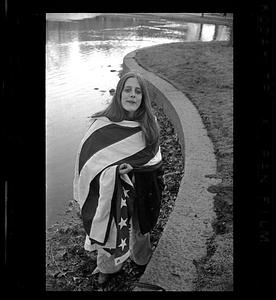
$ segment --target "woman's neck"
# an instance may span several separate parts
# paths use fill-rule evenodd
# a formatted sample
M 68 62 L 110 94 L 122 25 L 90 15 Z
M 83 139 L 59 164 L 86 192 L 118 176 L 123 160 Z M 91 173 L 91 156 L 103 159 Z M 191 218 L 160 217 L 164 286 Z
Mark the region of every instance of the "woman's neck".
M 127 118 L 126 116 L 127 120 L 133 120 L 134 118 L 134 116 L 135 112 L 127 112 Z

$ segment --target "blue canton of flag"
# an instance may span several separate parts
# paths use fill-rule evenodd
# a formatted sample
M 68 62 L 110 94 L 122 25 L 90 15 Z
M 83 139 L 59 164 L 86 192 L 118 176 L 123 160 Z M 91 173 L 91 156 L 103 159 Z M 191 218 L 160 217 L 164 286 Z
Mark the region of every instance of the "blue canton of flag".
M 128 258 L 130 254 L 129 244 L 130 238 L 130 220 L 132 216 L 133 211 L 134 195 L 134 188 L 129 184 L 125 181 L 120 178 L 117 182 L 118 186 L 117 193 L 116 212 L 115 221 L 117 228 L 117 246 L 114 255 L 115 265 L 120 264 Z

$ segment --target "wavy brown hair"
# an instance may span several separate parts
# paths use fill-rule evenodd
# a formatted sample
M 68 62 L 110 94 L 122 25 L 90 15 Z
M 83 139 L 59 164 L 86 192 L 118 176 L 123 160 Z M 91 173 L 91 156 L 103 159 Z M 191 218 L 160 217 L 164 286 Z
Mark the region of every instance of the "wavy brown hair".
M 103 110 L 92 115 L 91 118 L 94 118 L 104 116 L 114 122 L 120 122 L 129 118 L 127 116 L 127 111 L 123 109 L 121 102 L 121 96 L 126 80 L 133 77 L 136 78 L 141 88 L 142 94 L 142 98 L 141 103 L 139 107 L 134 113 L 133 121 L 137 121 L 139 123 L 144 134 L 145 141 L 147 146 L 152 145 L 159 141 L 159 127 L 152 110 L 151 102 L 149 98 L 149 92 L 148 94 L 147 84 L 143 77 L 137 73 L 132 72 L 128 72 L 121 77 L 117 85 L 116 90 L 111 102 L 106 109 Z

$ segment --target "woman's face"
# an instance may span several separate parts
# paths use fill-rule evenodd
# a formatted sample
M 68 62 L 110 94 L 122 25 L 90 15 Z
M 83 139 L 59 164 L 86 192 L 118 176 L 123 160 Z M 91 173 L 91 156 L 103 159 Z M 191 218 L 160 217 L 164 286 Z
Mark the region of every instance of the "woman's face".
M 122 92 L 121 97 L 121 102 L 122 106 L 128 113 L 129 117 L 133 117 L 135 111 L 140 107 L 142 99 L 142 91 L 137 79 L 133 77 L 126 79 Z

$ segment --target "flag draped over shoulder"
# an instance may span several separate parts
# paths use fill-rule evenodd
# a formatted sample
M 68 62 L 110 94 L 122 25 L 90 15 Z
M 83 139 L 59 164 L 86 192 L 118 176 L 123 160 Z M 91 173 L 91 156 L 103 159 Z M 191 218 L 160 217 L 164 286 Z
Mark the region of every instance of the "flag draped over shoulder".
M 162 162 L 161 154 L 159 145 L 155 145 L 146 147 L 142 134 L 141 128 L 138 122 L 133 121 L 111 122 L 107 117 L 100 117 L 95 119 L 93 123 L 85 135 L 80 144 L 75 165 L 74 190 L 74 198 L 79 203 L 84 227 L 87 234 L 92 242 L 110 249 L 115 258 L 115 264 L 121 263 L 129 257 L 129 243 L 130 221 L 132 215 L 135 190 L 132 182 L 127 174 L 120 175 L 118 171 L 120 164 L 127 163 L 138 169 L 151 169 L 158 168 Z

